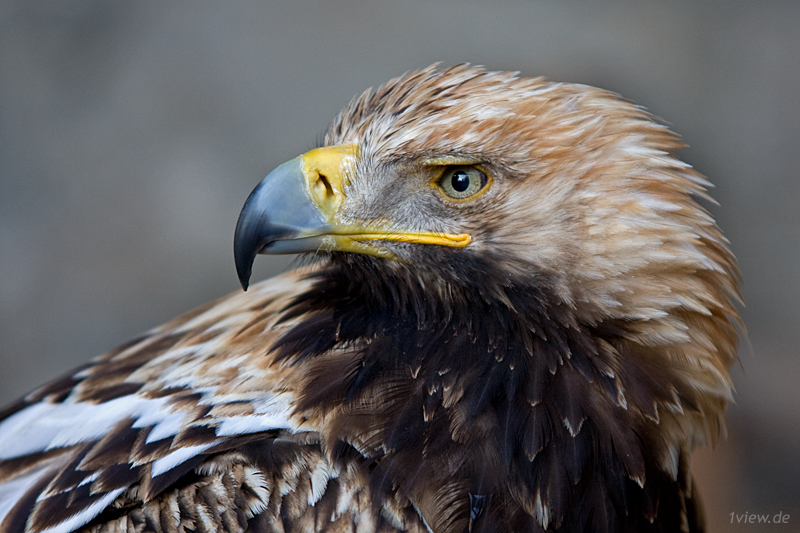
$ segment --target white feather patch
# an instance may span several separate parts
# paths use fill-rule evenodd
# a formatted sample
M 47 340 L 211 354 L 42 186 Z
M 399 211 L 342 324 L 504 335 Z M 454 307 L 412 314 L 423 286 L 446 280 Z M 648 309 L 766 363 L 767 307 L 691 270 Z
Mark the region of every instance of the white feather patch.
M 100 439 L 121 421 L 130 418 L 136 419 L 135 427 L 139 428 L 151 425 L 156 426 L 157 435 L 166 436 L 174 432 L 185 415 L 181 413 L 173 413 L 163 407 L 167 398 L 147 399 L 133 395 L 129 395 L 98 404 L 83 402 L 68 401 L 61 403 L 39 403 L 26 407 L 0 423 L 0 461 L 38 452 Z
M 169 410 L 159 405 L 157 409 L 152 410 L 142 414 L 131 427 L 136 428 L 144 428 L 149 426 L 153 426 L 145 441 L 147 444 L 170 437 L 175 436 L 183 427 L 186 421 L 187 413 L 182 411 L 169 412 Z
M 100 513 L 120 495 L 126 489 L 120 488 L 112 491 L 105 495 L 100 499 L 72 517 L 51 528 L 42 531 L 41 533 L 69 533 L 86 524 Z
M 317 465 L 311 476 L 311 491 L 309 492 L 307 501 L 309 505 L 313 506 L 321 499 L 325 492 L 329 480 L 338 476 L 338 472 L 326 461 L 320 461 Z
M 0 459 L 4 460 L 46 450 L 98 439 L 110 430 L 113 426 L 131 412 L 130 398 L 123 397 L 101 404 L 90 404 L 81 402 L 52 404 L 48 403 L 38 403 L 21 410 L 0 423 Z
M 42 467 L 22 475 L 0 484 L 0 530 L 3 530 L 2 522 L 5 517 L 23 495 L 44 475 L 52 475 L 52 472 L 46 467 Z
M 287 394 L 268 394 L 253 403 L 255 414 L 243 416 L 236 416 L 222 419 L 216 429 L 216 435 L 221 436 L 228 436 L 253 433 L 277 429 L 297 429 L 290 419 L 292 408 L 290 404 L 291 396 Z
M 212 446 L 218 444 L 213 442 L 200 445 L 178 448 L 174 451 L 163 457 L 154 461 L 151 465 L 151 477 L 155 477 L 162 474 L 183 463 L 193 457 L 201 453 Z

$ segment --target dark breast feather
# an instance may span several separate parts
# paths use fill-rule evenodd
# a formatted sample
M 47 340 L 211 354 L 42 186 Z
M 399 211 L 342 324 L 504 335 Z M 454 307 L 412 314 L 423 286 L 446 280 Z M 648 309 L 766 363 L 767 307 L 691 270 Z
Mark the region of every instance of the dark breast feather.
M 495 286 L 478 287 L 458 305 L 436 300 L 402 274 L 376 273 L 377 266 L 370 258 L 344 258 L 318 275 L 314 287 L 290 306 L 285 317 L 306 316 L 277 342 L 278 358 L 303 366 L 307 377 L 297 408 L 326 414 L 326 437 L 345 440 L 375 462 L 371 475 L 372 492 L 388 498 L 396 490 L 414 503 L 434 531 L 544 531 L 618 531 L 655 532 L 701 530 L 688 476 L 688 457 L 681 457 L 677 479 L 663 470 L 663 457 L 670 451 L 657 427 L 657 405 L 670 405 L 676 392 L 691 405 L 692 390 L 681 390 L 678 378 L 646 357 L 638 357 L 625 339 L 625 323 L 577 324 L 567 306 L 554 306 L 543 285 L 508 284 L 502 288 L 505 303 L 492 297 Z M 493 265 L 484 264 L 487 279 L 504 279 Z

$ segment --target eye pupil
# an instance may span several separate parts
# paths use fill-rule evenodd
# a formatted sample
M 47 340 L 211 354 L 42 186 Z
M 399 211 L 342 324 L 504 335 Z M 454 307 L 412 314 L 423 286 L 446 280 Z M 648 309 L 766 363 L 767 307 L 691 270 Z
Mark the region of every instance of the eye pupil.
M 463 192 L 469 187 L 469 183 L 470 179 L 468 174 L 463 171 L 456 171 L 452 176 L 451 183 L 454 190 L 458 192 Z
M 453 200 L 466 200 L 471 198 L 480 192 L 487 184 L 488 180 L 486 174 L 480 169 L 473 166 L 468 166 L 451 167 L 445 168 L 438 183 L 439 189 L 445 196 Z

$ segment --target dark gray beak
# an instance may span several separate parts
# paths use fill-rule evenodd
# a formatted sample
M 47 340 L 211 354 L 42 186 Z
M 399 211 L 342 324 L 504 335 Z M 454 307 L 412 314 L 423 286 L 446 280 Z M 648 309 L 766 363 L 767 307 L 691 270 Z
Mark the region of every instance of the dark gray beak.
M 319 239 L 313 238 L 324 234 L 329 228 L 324 215 L 309 195 L 306 176 L 303 171 L 303 158 L 300 156 L 281 165 L 271 172 L 259 183 L 246 200 L 238 219 L 234 237 L 234 256 L 238 278 L 244 290 L 248 288 L 254 260 L 257 254 L 283 254 L 313 251 L 319 244 Z

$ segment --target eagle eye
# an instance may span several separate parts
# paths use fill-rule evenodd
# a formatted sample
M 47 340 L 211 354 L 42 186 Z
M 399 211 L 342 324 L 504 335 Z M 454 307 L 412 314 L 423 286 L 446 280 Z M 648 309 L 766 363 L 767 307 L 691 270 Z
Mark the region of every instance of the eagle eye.
M 488 183 L 487 175 L 482 171 L 475 167 L 471 166 L 452 166 L 446 168 L 441 177 L 438 183 L 439 187 L 447 197 L 457 200 L 463 200 L 472 197 L 482 190 Z

